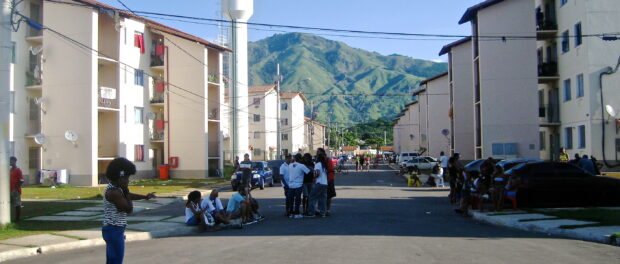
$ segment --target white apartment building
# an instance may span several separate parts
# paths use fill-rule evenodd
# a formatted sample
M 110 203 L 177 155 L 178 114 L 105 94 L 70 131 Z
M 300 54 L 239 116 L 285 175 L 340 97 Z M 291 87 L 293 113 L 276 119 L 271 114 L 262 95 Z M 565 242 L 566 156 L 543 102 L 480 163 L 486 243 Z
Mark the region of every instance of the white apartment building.
M 467 9 L 458 24 L 470 22 L 472 27 L 474 109 L 475 159 L 492 156 L 499 158 L 536 158 L 540 156 L 538 144 L 539 129 L 538 102 L 531 98 L 537 98 L 537 75 L 535 67 L 527 66 L 536 64 L 536 56 L 530 52 L 536 48 L 536 41 L 532 36 L 536 36 L 534 8 L 534 1 L 510 0 L 488 0 Z M 508 35 L 514 38 L 501 38 Z
M 450 105 L 450 85 L 448 72 L 446 72 L 422 81 L 419 86 L 412 95 L 417 96 L 419 104 L 419 115 L 420 133 L 419 137 L 421 150 L 425 150 L 423 154 L 436 157 L 439 157 L 441 152 L 449 153 L 451 144 L 450 134 L 451 134 L 449 113 Z
M 270 85 L 266 86 L 250 86 L 248 92 L 250 105 L 248 109 L 251 118 L 249 124 L 249 135 L 250 149 L 252 152 L 252 160 L 269 160 L 276 159 L 277 147 L 277 95 L 275 85 Z
M 620 32 L 620 1 L 612 0 L 535 0 L 535 7 L 537 46 L 538 66 L 540 134 L 540 156 L 545 159 L 557 159 L 560 147 L 566 148 L 572 158 L 573 154 L 592 155 L 610 165 L 619 164 L 620 140 L 617 116 L 611 116 L 605 108 L 608 104 L 616 112 L 620 107 L 620 93 L 617 88 L 620 81 L 620 73 L 604 74 L 617 66 L 620 55 L 619 41 L 605 41 L 600 37 L 587 37 L 586 35 Z
M 37 183 L 39 169 L 68 170 L 68 184 L 90 186 L 97 185 L 109 162 L 116 157 L 125 157 L 136 163 L 139 178 L 157 176 L 157 168 L 160 163 L 176 162 L 170 174 L 174 178 L 204 178 L 216 174 L 217 169 L 222 170 L 222 137 L 220 104 L 223 100 L 222 72 L 222 53 L 230 50 L 207 41 L 155 22 L 95 1 L 80 0 L 57 2 L 25 0 L 16 7 L 19 12 L 50 29 L 38 31 L 24 23 L 12 36 L 15 53 L 12 66 L 11 94 L 12 106 L 10 137 L 12 155 L 17 156 L 28 183 Z
M 307 149 L 307 145 L 305 143 L 305 123 L 304 106 L 307 99 L 301 92 L 280 92 L 280 100 L 281 136 L 281 147 L 283 154 L 303 152 Z
M 312 155 L 316 155 L 317 148 L 324 148 L 325 150 L 326 144 L 326 130 L 327 126 L 317 121 L 310 119 L 312 118 L 304 117 L 305 123 L 304 127 L 305 139 L 305 145 L 309 147 L 305 152 L 311 153 Z
M 466 37 L 443 47 L 439 54 L 440 56 L 448 53 L 450 92 L 450 107 L 449 111 L 450 121 L 450 139 L 451 145 L 450 154 L 459 153 L 461 161 L 470 161 L 475 159 L 474 123 L 473 84 L 472 46 L 471 37 Z
M 421 147 L 420 118 L 420 105 L 418 104 L 418 100 L 416 97 L 411 103 L 407 104 L 397 118 L 393 130 L 393 141 L 394 151 L 397 153 L 412 151 L 420 151 Z

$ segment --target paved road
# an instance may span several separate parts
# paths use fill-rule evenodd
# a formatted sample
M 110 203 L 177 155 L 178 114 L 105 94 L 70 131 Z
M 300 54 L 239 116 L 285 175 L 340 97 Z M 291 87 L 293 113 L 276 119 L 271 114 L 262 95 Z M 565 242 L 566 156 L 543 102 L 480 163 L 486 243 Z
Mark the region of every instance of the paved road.
M 338 197 L 334 202 L 333 217 L 295 220 L 282 217 L 283 209 L 282 189 L 277 187 L 257 190 L 252 193 L 260 200 L 266 220 L 242 230 L 223 230 L 212 233 L 128 243 L 125 263 L 223 263 L 439 263 L 620 263 L 620 249 L 616 247 L 548 236 L 477 223 L 471 219 L 455 215 L 446 200 L 447 190 L 405 187 L 403 180 L 383 166 L 385 170 L 339 175 L 336 181 Z M 103 246 L 17 260 L 10 263 L 105 263 L 105 255 Z

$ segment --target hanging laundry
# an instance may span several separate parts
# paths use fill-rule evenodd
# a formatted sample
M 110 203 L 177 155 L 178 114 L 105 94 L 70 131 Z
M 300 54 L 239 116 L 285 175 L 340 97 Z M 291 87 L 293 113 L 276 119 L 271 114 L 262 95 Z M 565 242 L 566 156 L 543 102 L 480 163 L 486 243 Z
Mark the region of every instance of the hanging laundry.
M 159 56 L 164 55 L 165 51 L 165 49 L 164 45 L 156 45 L 156 55 Z
M 162 81 L 158 81 L 158 83 L 157 81 L 155 85 L 156 87 L 156 91 L 160 93 L 163 93 L 165 90 L 165 83 Z

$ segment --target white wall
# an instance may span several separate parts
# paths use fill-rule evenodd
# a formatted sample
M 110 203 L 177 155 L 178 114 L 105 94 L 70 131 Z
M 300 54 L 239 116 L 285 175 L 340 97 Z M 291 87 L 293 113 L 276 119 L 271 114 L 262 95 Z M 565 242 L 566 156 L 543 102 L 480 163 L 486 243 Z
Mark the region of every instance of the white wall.
M 427 139 L 429 148 L 427 152 L 428 156 L 438 157 L 440 156 L 440 152 L 449 153 L 450 149 L 450 133 L 446 136 L 442 135 L 442 130 L 447 129 L 451 134 L 450 127 L 450 120 L 448 114 L 450 106 L 449 83 L 449 75 L 444 76 L 428 82 L 426 91 L 421 94 L 424 97 L 428 99 L 428 134 Z
M 450 73 L 452 76 L 453 98 L 454 96 L 453 108 L 454 132 L 454 151 L 460 153 L 461 160 L 474 160 L 475 154 L 475 144 L 473 95 L 472 42 L 468 41 L 459 45 L 452 47 L 451 52 Z

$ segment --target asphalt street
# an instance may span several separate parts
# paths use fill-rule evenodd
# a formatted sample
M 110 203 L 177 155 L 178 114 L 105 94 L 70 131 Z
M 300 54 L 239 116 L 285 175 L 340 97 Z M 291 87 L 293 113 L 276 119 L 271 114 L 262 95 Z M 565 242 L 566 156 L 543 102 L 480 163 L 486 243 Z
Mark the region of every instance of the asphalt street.
M 446 198 L 447 190 L 432 188 L 409 188 L 405 186 L 405 180 L 383 165 L 379 170 L 360 173 L 350 172 L 345 175 L 338 175 L 336 181 L 338 197 L 334 199 L 331 218 L 291 219 L 284 217 L 284 202 L 282 188 L 274 187 L 252 191 L 253 196 L 259 200 L 266 220 L 241 230 L 231 229 L 185 237 L 175 237 L 128 243 L 124 263 L 339 263 L 564 263 L 620 263 L 620 248 L 606 245 L 562 238 L 482 224 L 471 219 L 456 215 Z M 49 254 L 13 261 L 9 263 L 105 263 L 105 247 L 90 248 Z M 182 215 L 182 203 L 167 208 L 167 212 Z M 222 193 L 222 198 L 229 198 L 230 192 Z

